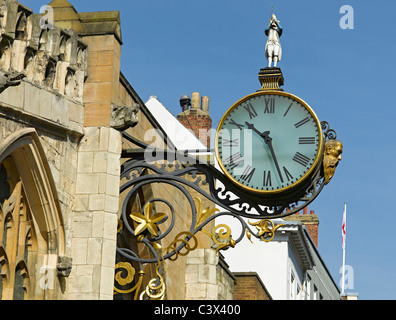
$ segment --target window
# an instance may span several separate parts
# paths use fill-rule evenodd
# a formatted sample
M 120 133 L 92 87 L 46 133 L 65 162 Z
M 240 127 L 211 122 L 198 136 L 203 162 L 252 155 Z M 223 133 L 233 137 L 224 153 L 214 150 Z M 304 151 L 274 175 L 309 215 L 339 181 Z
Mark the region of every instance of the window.
M 0 188 L 8 191 L 2 193 L 0 197 L 0 271 L 1 278 L 0 283 L 0 298 L 6 300 L 24 300 L 28 298 L 30 287 L 29 264 L 36 247 L 33 243 L 34 239 L 32 223 L 29 208 L 27 204 L 21 181 L 15 183 L 12 178 L 8 176 L 7 171 L 3 165 L 1 165 L 0 172 Z
M 56 287 L 55 276 L 43 285 L 41 267 L 46 267 L 56 270 L 57 266 L 56 258 L 49 261 L 47 255 L 50 248 L 53 255 L 63 256 L 65 251 L 65 243 L 63 223 L 55 187 L 48 162 L 36 131 L 30 127 L 16 131 L 0 142 L 0 150 L 5 150 L 0 156 L 0 300 L 23 300 L 32 299 L 39 300 L 52 295 L 60 287 Z M 42 266 L 43 262 L 49 266 Z
M 299 299 L 297 300 L 301 299 L 300 295 L 301 291 L 300 285 L 297 285 L 296 294 L 296 299 Z
M 290 276 L 290 299 L 293 300 L 295 299 L 295 289 L 296 291 L 295 284 L 295 277 L 293 272 L 291 269 Z
M 318 300 L 319 296 L 319 293 L 317 288 L 315 284 L 313 290 L 313 298 L 314 300 Z
M 306 282 L 306 300 L 310 300 L 311 298 L 311 279 L 309 275 L 307 275 Z

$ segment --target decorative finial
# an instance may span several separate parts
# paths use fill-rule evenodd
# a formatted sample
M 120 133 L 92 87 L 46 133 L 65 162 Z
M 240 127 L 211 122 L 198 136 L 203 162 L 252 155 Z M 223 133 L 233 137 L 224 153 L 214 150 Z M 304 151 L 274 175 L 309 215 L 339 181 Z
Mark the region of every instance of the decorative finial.
M 277 63 L 281 61 L 282 55 L 282 49 L 280 41 L 280 38 L 283 32 L 283 30 L 280 24 L 280 21 L 278 20 L 273 12 L 273 4 L 272 7 L 272 11 L 271 18 L 266 29 L 265 30 L 265 34 L 269 37 L 266 44 L 265 51 L 266 57 L 269 62 L 268 67 L 271 69 L 273 61 L 275 69 L 277 67 Z

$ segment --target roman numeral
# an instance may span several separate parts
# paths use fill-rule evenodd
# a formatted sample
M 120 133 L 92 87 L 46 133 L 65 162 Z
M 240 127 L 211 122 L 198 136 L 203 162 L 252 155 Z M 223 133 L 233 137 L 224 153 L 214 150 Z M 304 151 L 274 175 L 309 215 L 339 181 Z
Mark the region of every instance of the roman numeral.
M 223 139 L 223 146 L 226 147 L 238 147 L 240 142 L 239 139 L 231 140 Z
M 292 175 L 290 173 L 286 168 L 287 167 L 283 167 L 284 172 L 288 181 L 290 181 L 294 179 Z
M 235 168 L 244 163 L 244 161 L 241 154 L 238 152 L 236 153 L 230 157 L 226 159 L 225 158 L 224 165 L 229 166 L 231 170 L 235 169 Z
M 247 166 L 244 172 L 241 177 L 241 180 L 246 182 L 250 183 L 251 180 L 256 170 L 257 169 L 253 168 L 249 165 L 250 166 Z
M 254 119 L 252 118 L 257 117 L 257 113 L 252 104 L 250 103 L 243 107 L 248 111 L 250 118 L 250 119 Z
M 310 118 L 308 117 L 299 122 L 295 124 L 295 127 L 298 128 L 302 126 L 310 121 Z
M 315 144 L 316 139 L 314 138 L 316 137 L 302 137 L 300 138 L 299 139 L 299 143 L 300 145 L 311 144 Z
M 294 103 L 291 103 L 289 107 L 284 115 L 284 117 L 286 117 Z
M 265 98 L 265 102 L 266 106 L 264 112 L 264 114 L 274 114 L 275 112 L 275 98 Z
M 244 125 L 243 125 L 236 123 L 232 118 L 229 123 L 231 125 L 233 125 L 237 127 L 241 130 L 244 128 Z
M 296 162 L 301 165 L 305 167 L 309 164 L 310 160 L 309 158 L 302 154 L 297 152 L 293 159 Z
M 264 187 L 272 187 L 271 171 L 264 171 L 264 176 L 263 183 Z

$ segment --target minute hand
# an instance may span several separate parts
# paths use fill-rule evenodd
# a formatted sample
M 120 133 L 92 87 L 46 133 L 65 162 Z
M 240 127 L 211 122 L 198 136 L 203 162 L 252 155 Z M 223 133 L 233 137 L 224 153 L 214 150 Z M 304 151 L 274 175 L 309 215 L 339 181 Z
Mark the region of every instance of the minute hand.
M 284 182 L 279 165 L 273 147 L 272 143 L 272 139 L 273 138 L 269 137 L 269 133 L 271 132 L 267 131 L 263 133 L 262 132 L 261 136 L 264 140 L 268 146 L 272 155 L 273 159 L 274 162 L 279 175 L 280 179 L 282 183 Z
M 262 137 L 265 142 L 268 146 L 270 150 L 271 154 L 277 170 L 281 181 L 282 183 L 284 182 L 279 165 L 273 148 L 272 142 L 272 138 L 269 136 L 270 132 L 270 131 L 263 132 L 263 133 L 257 130 L 254 125 L 247 122 L 246 123 L 247 127 L 252 130 L 256 132 L 260 137 Z

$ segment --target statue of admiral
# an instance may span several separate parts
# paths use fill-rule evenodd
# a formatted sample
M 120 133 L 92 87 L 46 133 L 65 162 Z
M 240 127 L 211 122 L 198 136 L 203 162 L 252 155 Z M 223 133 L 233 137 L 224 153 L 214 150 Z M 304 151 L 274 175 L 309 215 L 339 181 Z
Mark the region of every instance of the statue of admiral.
M 273 62 L 275 68 L 277 65 L 277 63 L 281 61 L 282 55 L 282 49 L 281 45 L 280 40 L 283 30 L 281 26 L 279 21 L 273 13 L 272 16 L 268 24 L 268 26 L 265 30 L 265 34 L 269 37 L 266 44 L 265 51 L 266 57 L 269 62 L 268 68 L 271 68 Z

